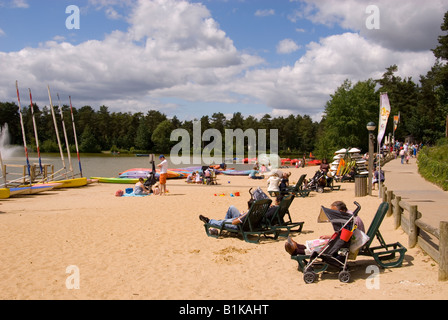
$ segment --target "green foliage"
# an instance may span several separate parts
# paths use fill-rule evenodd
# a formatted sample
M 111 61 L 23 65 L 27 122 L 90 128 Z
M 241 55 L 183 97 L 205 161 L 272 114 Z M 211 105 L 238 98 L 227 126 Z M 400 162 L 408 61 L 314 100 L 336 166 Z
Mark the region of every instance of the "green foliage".
M 151 138 L 155 145 L 155 149 L 160 153 L 168 153 L 171 149 L 173 143 L 170 140 L 171 134 L 174 129 L 175 129 L 171 122 L 169 120 L 165 120 L 158 125 L 154 131 Z
M 361 81 L 354 84 L 348 79 L 337 89 L 325 106 L 324 117 L 320 123 L 316 123 L 307 115 L 290 115 L 286 117 L 273 117 L 267 113 L 260 120 L 251 115 L 245 118 L 239 111 L 228 118 L 221 112 L 214 113 L 210 116 L 206 115 L 197 118 L 201 123 L 202 132 L 208 129 L 217 129 L 224 138 L 226 129 L 242 129 L 267 130 L 267 148 L 269 149 L 270 129 L 278 129 L 278 144 L 280 153 L 302 155 L 312 152 L 319 158 L 330 158 L 338 148 L 358 147 L 364 151 L 368 149 L 368 136 L 366 124 L 373 120 L 378 126 L 380 93 L 387 91 L 391 105 L 391 112 L 386 133 L 393 133 L 393 116 L 400 113 L 401 117 L 395 136 L 396 140 L 403 141 L 409 137 L 426 145 L 432 145 L 445 135 L 446 121 L 448 111 L 448 11 L 441 27 L 443 34 L 438 38 L 439 44 L 433 51 L 437 62 L 427 74 L 420 77 L 420 86 L 413 82 L 411 78 L 403 79 L 396 75 L 398 68 L 395 64 L 387 68 L 381 79 Z M 156 110 L 150 110 L 146 113 L 134 113 L 110 112 L 107 106 L 102 106 L 96 111 L 90 106 L 84 106 L 79 109 L 73 108 L 78 138 L 81 152 L 99 152 L 103 150 L 141 150 L 145 152 L 167 152 L 173 144 L 170 140 L 171 131 L 175 129 L 184 129 L 193 137 L 193 121 L 187 120 L 182 122 L 176 116 L 169 120 L 166 115 Z M 45 142 L 40 145 L 43 152 L 57 152 L 58 148 L 51 110 L 47 107 L 40 108 L 35 104 L 34 108 L 39 140 Z M 22 144 L 22 137 L 19 118 L 18 106 L 12 102 L 0 102 L 0 126 L 8 124 L 12 144 Z M 34 133 L 30 107 L 24 106 L 23 114 L 27 141 L 33 141 Z M 67 128 L 71 128 L 69 106 L 62 106 Z M 72 130 L 67 130 L 68 139 L 72 145 L 74 140 Z M 59 113 L 57 116 L 60 135 L 62 138 L 62 131 Z
M 97 153 L 101 152 L 101 148 L 98 142 L 89 126 L 87 126 L 84 131 L 81 137 L 80 151 L 84 153 Z
M 59 152 L 59 148 L 57 143 L 51 140 L 45 140 L 40 146 L 40 150 L 41 152 L 50 153 L 55 153 Z
M 373 80 L 368 80 L 363 82 L 359 82 L 353 86 L 349 80 L 346 80 L 342 86 L 338 88 L 335 94 L 331 95 L 331 100 L 327 103 L 325 111 L 325 129 L 318 142 L 318 152 L 321 154 L 328 154 L 328 148 L 333 147 L 333 152 L 338 148 L 357 147 L 367 151 L 368 145 L 368 133 L 366 127 L 367 123 L 371 121 L 377 122 L 379 109 L 378 105 L 379 97 L 379 93 L 375 91 L 375 84 Z
M 445 139 L 441 139 L 435 147 L 425 147 L 419 152 L 418 157 L 418 164 L 419 172 L 425 179 L 434 183 L 440 186 L 443 190 L 448 191 L 448 138 L 443 138 Z

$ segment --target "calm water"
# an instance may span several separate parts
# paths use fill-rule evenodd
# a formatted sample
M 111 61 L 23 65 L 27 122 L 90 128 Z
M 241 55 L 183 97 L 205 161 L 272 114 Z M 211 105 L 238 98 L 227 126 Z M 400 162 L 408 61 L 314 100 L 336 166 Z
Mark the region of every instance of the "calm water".
M 152 168 L 148 157 L 137 157 L 133 155 L 120 156 L 104 155 L 81 155 L 81 164 L 84 177 L 118 177 L 119 173 L 134 168 Z M 62 169 L 63 167 L 61 158 L 59 154 L 41 154 L 42 164 L 47 164 L 54 165 L 55 171 Z M 25 156 L 18 156 L 17 151 L 16 154 L 7 159 L 3 159 L 3 164 L 25 165 L 26 163 Z M 71 160 L 73 169 L 76 175 L 80 172 L 78 159 L 76 154 L 71 154 Z M 249 170 L 253 165 L 243 164 L 230 164 L 227 166 L 239 170 Z M 189 164 L 173 165 L 169 160 L 169 168 L 181 168 L 195 166 L 201 166 L 197 164 Z M 37 154 L 29 154 L 30 164 L 38 164 L 38 158 Z M 69 162 L 66 154 L 64 154 L 64 158 L 67 170 L 69 168 Z M 157 155 L 156 158 L 156 165 L 160 162 Z M 23 153 L 23 148 L 20 152 Z

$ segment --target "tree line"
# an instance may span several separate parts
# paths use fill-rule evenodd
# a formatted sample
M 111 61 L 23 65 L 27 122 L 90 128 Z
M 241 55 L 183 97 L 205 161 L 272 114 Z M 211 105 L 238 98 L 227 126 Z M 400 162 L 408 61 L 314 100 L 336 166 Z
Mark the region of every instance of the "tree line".
M 445 136 L 448 111 L 448 35 L 439 36 L 439 45 L 433 51 L 438 62 L 425 75 L 421 75 L 418 84 L 409 77 L 404 79 L 396 75 L 398 68 L 395 64 L 387 68 L 381 79 L 370 79 L 353 84 L 349 79 L 345 80 L 326 103 L 324 115 L 320 122 L 313 121 L 309 115 L 290 115 L 286 117 L 273 117 L 268 114 L 259 119 L 252 116 L 244 117 L 239 111 L 228 118 L 221 112 L 203 116 L 194 120 L 179 120 L 175 115 L 172 119 L 159 111 L 148 108 L 148 113 L 110 112 L 107 106 L 101 106 L 98 111 L 90 106 L 73 109 L 80 151 L 86 153 L 97 153 L 103 151 L 145 153 L 168 153 L 177 142 L 170 140 L 171 132 L 176 129 L 186 129 L 192 136 L 193 132 L 193 121 L 200 121 L 202 132 L 208 129 L 218 129 L 224 137 L 226 129 L 255 129 L 278 130 L 278 147 L 281 154 L 301 155 L 312 151 L 317 157 L 330 157 L 337 149 L 351 147 L 361 148 L 365 152 L 368 148 L 368 137 L 366 124 L 373 120 L 378 126 L 380 93 L 387 92 L 392 109 L 387 128 L 386 135 L 393 131 L 393 116 L 400 114 L 400 121 L 394 137 L 402 142 L 407 138 L 428 145 L 432 145 Z M 39 107 L 35 103 L 34 111 L 41 152 L 59 152 L 51 111 L 48 106 Z M 0 102 L 0 126 L 8 124 L 12 144 L 22 144 L 22 139 L 18 105 L 14 102 Z M 27 142 L 32 150 L 36 145 L 30 106 L 22 107 Z M 71 116 L 70 106 L 63 105 L 62 110 L 66 123 L 68 140 L 72 151 L 74 147 L 74 134 L 70 122 Z M 448 30 L 448 11 L 441 28 L 446 34 Z M 63 138 L 60 116 L 56 107 L 55 110 L 60 134 Z
M 101 106 L 98 111 L 89 106 L 84 106 L 80 109 L 72 108 L 74 116 L 80 151 L 86 153 L 95 153 L 103 151 L 145 153 L 145 152 L 168 153 L 177 142 L 170 140 L 171 132 L 176 129 L 186 129 L 192 137 L 194 121 L 200 121 L 202 133 L 208 129 L 217 129 L 224 137 L 226 129 L 240 129 L 244 131 L 248 129 L 268 129 L 279 129 L 279 149 L 296 153 L 300 150 L 313 150 L 315 142 L 315 136 L 319 125 L 308 116 L 292 115 L 286 118 L 280 117 L 273 118 L 267 114 L 260 119 L 251 116 L 245 117 L 239 112 L 233 114 L 232 118 L 228 119 L 222 112 L 215 113 L 211 116 L 203 116 L 199 119 L 180 121 L 176 116 L 169 118 L 158 110 L 150 110 L 145 114 L 141 112 L 135 113 L 125 112 L 110 112 L 107 106 Z M 41 152 L 58 152 L 59 150 L 50 107 L 45 106 L 41 108 L 35 104 L 33 106 L 40 148 Z M 13 102 L 0 103 L 0 125 L 8 124 L 12 144 L 22 144 L 22 139 L 19 110 L 17 105 Z M 31 108 L 22 106 L 22 112 L 27 141 L 31 149 L 36 148 Z M 71 112 L 69 106 L 63 106 L 62 110 L 70 146 L 74 149 L 74 133 L 71 126 Z M 54 108 L 62 144 L 64 145 L 61 119 L 58 108 Z

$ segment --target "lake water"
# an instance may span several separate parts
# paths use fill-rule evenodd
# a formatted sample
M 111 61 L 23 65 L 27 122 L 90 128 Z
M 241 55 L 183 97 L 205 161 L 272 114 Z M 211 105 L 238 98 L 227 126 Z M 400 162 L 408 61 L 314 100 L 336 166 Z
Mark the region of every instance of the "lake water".
M 138 157 L 134 155 L 122 155 L 118 156 L 108 155 L 81 155 L 81 164 L 84 177 L 118 177 L 119 173 L 134 168 L 152 168 L 148 157 Z M 54 165 L 54 170 L 57 171 L 63 168 L 62 160 L 59 154 L 41 154 L 42 164 L 47 164 Z M 16 151 L 15 155 L 7 159 L 3 159 L 3 164 L 26 165 L 25 156 L 19 158 Z M 80 173 L 78 160 L 76 154 L 72 154 L 71 157 L 72 166 L 75 174 Z M 237 170 L 247 170 L 253 166 L 249 164 L 228 164 L 228 168 L 234 168 Z M 181 168 L 195 166 L 200 166 L 200 164 L 185 164 L 175 165 L 171 163 L 168 157 L 169 164 L 169 168 Z M 37 154 L 29 154 L 30 164 L 38 164 L 38 158 Z M 64 159 L 67 169 L 69 169 L 69 162 L 66 154 L 64 154 Z M 156 154 L 156 165 L 160 162 Z M 15 169 L 15 172 L 20 169 Z M 23 149 L 21 151 L 23 154 Z

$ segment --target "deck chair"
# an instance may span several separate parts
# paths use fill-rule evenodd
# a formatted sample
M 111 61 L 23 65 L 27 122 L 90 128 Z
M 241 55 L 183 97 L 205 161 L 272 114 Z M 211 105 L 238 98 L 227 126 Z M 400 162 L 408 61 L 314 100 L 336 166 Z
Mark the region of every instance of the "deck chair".
M 296 184 L 295 186 L 291 186 L 287 188 L 284 192 L 286 194 L 292 194 L 297 197 L 306 197 L 310 195 L 311 190 L 307 189 L 303 189 L 303 184 L 306 177 L 306 174 L 303 174 L 299 179 Z
M 292 193 L 288 195 L 284 196 L 280 204 L 268 222 L 272 228 L 281 230 L 285 229 L 288 231 L 285 233 L 280 233 L 279 236 L 288 237 L 290 232 L 301 232 L 303 227 L 304 222 L 292 222 L 291 216 L 289 212 L 289 208 L 293 201 L 295 197 Z M 299 228 L 296 230 L 291 230 L 297 227 Z
M 358 251 L 358 256 L 371 256 L 380 267 L 387 268 L 400 267 L 404 259 L 404 254 L 408 250 L 399 243 L 399 242 L 391 244 L 386 244 L 379 230 L 379 228 L 388 210 L 389 204 L 386 202 L 381 203 L 369 228 L 366 234 L 370 237 L 369 241 Z M 296 260 L 299 265 L 299 270 L 303 270 L 307 263 L 307 260 L 311 257 L 308 255 L 299 255 L 297 256 L 291 256 L 291 259 Z M 381 246 L 371 247 L 373 241 L 376 237 L 380 243 Z M 328 266 L 324 265 L 320 271 L 324 271 Z
M 389 204 L 386 202 L 381 203 L 373 220 L 366 234 L 369 236 L 370 240 L 359 251 L 358 255 L 365 256 L 369 256 L 373 257 L 376 263 L 383 268 L 387 268 L 400 267 L 404 259 L 405 253 L 408 250 L 398 242 L 391 244 L 386 244 L 379 230 L 379 228 L 388 210 Z M 379 246 L 371 247 L 372 243 L 375 238 L 379 241 L 380 245 Z
M 270 227 L 269 223 L 266 220 L 266 213 L 273 201 L 269 199 L 264 199 L 262 200 L 258 200 L 253 203 L 246 216 L 243 223 L 236 226 L 238 228 L 230 228 L 231 223 L 223 223 L 219 230 L 218 234 L 216 235 L 211 234 L 210 229 L 211 228 L 219 229 L 215 226 L 205 222 L 204 226 L 206 233 L 209 237 L 219 238 L 225 231 L 241 235 L 246 242 L 255 243 L 259 243 L 261 236 L 269 237 L 268 235 L 273 234 L 272 238 L 276 240 L 279 236 L 280 230 Z M 250 236 L 258 236 L 257 240 L 252 240 Z
M 331 182 L 329 186 L 329 187 L 332 191 L 339 190 L 341 189 L 341 185 L 335 185 L 334 183 L 335 179 L 333 177 L 331 181 Z

